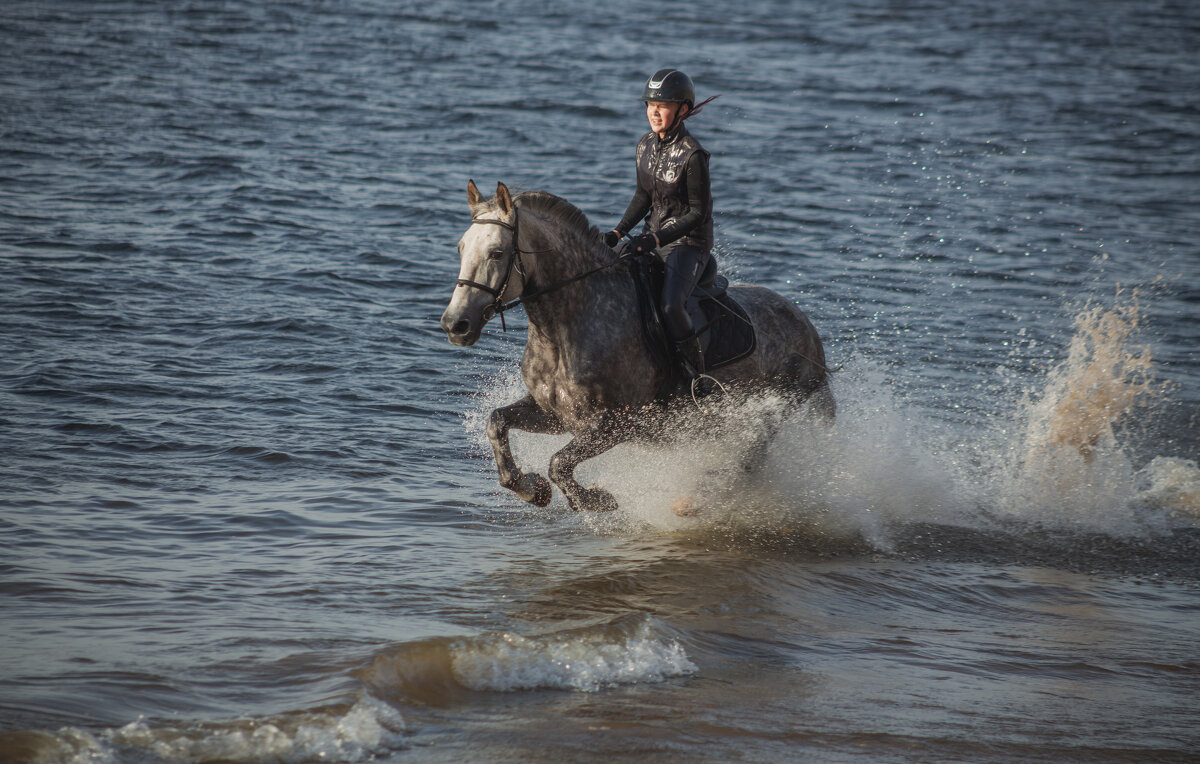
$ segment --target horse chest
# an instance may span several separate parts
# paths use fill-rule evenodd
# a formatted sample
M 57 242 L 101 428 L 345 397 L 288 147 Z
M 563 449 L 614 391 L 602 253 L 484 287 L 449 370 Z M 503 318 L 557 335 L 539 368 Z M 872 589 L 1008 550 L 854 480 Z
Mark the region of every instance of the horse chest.
M 537 306 L 541 310 L 530 313 L 530 325 L 522 365 L 523 380 L 532 397 L 542 409 L 553 413 L 567 430 L 576 432 L 594 425 L 596 421 L 611 411 L 641 404 L 653 399 L 657 382 L 653 367 L 648 368 L 635 302 L 624 290 L 626 283 L 614 278 L 609 283 L 598 277 L 587 284 L 596 288 L 608 284 L 608 289 L 589 294 L 582 291 L 559 304 L 553 313 L 545 304 Z
M 592 421 L 604 411 L 613 394 L 611 376 L 582 361 L 577 355 L 565 353 L 552 346 L 539 347 L 535 342 L 528 346 L 522 365 L 522 376 L 528 390 L 540 407 L 555 414 L 569 431 Z
M 604 395 L 597 382 L 562 372 L 554 364 L 535 363 L 525 365 L 523 376 L 527 388 L 540 407 L 554 413 L 570 430 L 573 423 L 582 423 L 593 418 L 596 406 Z

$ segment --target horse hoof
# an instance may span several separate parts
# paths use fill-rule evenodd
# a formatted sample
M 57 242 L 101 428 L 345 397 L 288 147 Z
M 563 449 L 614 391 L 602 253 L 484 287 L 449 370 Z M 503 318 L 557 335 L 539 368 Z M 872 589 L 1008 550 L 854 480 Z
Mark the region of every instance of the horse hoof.
M 681 496 L 671 505 L 670 509 L 673 514 L 682 517 L 693 517 L 699 515 L 699 510 L 694 504 L 692 497 L 688 496 Z
M 526 480 L 531 484 L 531 491 L 532 495 L 529 502 L 538 507 L 545 507 L 550 504 L 552 497 L 552 487 L 550 482 L 542 476 L 534 474 L 527 476 Z
M 571 502 L 573 508 L 583 511 L 600 512 L 609 512 L 614 511 L 619 507 L 616 499 L 606 490 L 594 487 L 583 490 L 578 498 Z

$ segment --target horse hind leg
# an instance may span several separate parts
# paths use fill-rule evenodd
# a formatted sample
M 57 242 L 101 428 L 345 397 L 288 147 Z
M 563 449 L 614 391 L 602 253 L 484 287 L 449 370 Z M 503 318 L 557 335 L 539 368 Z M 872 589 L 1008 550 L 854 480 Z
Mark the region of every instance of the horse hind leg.
M 789 416 L 802 412 L 814 422 L 828 428 L 833 426 L 836 416 L 836 403 L 829 385 L 829 379 L 826 375 L 818 383 L 794 390 L 784 392 L 785 405 L 782 410 L 766 417 L 757 430 L 748 447 L 743 453 L 741 464 L 745 472 L 754 472 L 765 463 L 771 446 Z
M 812 392 L 808 394 L 804 402 L 816 416 L 819 422 L 827 427 L 831 427 L 835 423 L 837 406 L 830 385 L 827 373 Z
M 746 473 L 754 473 L 765 464 L 771 446 L 780 430 L 781 422 L 773 418 L 753 434 L 748 448 L 742 453 L 740 461 L 742 471 Z
M 557 418 L 539 407 L 531 396 L 527 395 L 515 403 L 492 411 L 488 419 L 487 434 L 494 451 L 500 485 L 513 491 L 524 500 L 540 507 L 546 506 L 551 502 L 552 490 L 550 482 L 539 474 L 522 472 L 516 464 L 511 451 L 508 431 L 515 429 L 541 434 L 561 434 L 563 430 Z

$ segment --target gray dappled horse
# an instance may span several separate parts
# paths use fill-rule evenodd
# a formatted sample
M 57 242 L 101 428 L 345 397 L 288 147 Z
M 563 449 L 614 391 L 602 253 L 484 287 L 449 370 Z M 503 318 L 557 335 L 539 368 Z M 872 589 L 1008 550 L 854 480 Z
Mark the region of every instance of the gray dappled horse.
M 575 510 L 615 510 L 617 501 L 604 488 L 581 486 L 573 476 L 576 466 L 624 441 L 660 438 L 675 407 L 692 404 L 686 393 L 664 402 L 659 393 L 674 369 L 650 343 L 643 328 L 633 276 L 579 209 L 550 193 L 533 191 L 512 195 L 501 182 L 493 200 L 484 200 L 472 180 L 467 193 L 473 222 L 459 241 L 461 264 L 456 287 L 440 322 L 450 342 L 463 347 L 476 343 L 486 322 L 516 301 L 523 302 L 528 317 L 528 335 L 521 368 L 528 394 L 513 404 L 492 411 L 486 429 L 495 454 L 500 484 L 539 507 L 551 502 L 551 483 L 539 474 L 521 472 L 512 456 L 508 432 L 513 428 L 541 434 L 572 434 L 572 440 L 549 460 L 549 476 Z M 811 395 L 818 411 L 830 420 L 834 412 L 822 344 L 811 322 L 794 304 L 767 288 L 740 284 L 728 292 L 744 307 L 758 336 L 753 354 L 710 373 L 735 397 L 761 392 L 777 392 L 794 406 Z

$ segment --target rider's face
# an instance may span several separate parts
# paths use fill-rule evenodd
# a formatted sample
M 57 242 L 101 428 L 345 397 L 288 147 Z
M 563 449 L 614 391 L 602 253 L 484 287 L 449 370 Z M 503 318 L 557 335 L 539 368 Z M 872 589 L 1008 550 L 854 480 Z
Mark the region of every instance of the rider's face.
M 646 102 L 646 113 L 651 128 L 660 138 L 664 138 L 675 122 L 676 117 L 680 110 L 686 108 L 686 104 L 659 102 Z

